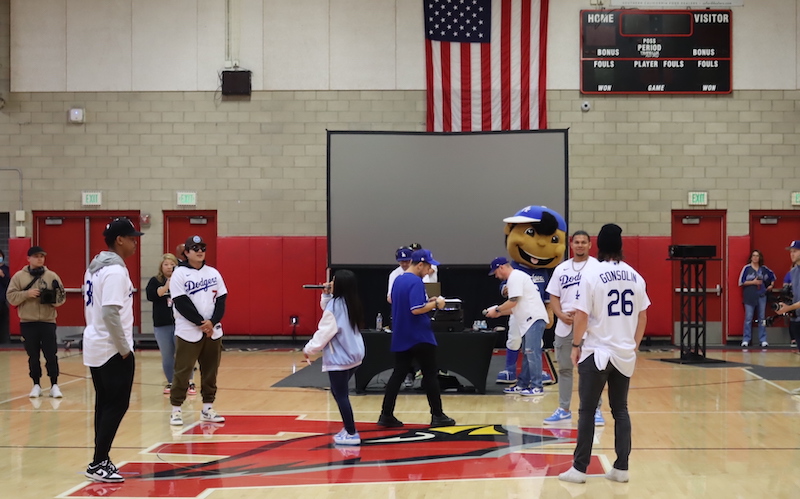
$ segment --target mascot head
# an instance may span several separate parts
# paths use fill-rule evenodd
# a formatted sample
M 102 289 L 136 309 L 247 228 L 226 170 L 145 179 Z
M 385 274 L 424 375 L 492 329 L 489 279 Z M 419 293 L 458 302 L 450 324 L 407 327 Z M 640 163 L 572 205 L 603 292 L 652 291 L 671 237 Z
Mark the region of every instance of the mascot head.
M 562 216 L 556 212 L 544 206 L 527 206 L 513 216 L 504 219 L 507 251 L 512 260 L 523 267 L 532 268 L 554 268 L 563 261 L 567 243 L 566 224 Z

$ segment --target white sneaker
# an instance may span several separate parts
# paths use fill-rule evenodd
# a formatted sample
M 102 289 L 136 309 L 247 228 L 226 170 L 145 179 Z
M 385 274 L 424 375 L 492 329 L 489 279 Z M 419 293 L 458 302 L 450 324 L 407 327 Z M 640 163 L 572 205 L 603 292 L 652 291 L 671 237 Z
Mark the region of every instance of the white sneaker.
M 53 384 L 55 385 L 52 385 L 49 392 L 49 396 L 53 398 L 60 398 L 64 397 L 60 389 L 57 384 Z
M 170 425 L 175 426 L 182 426 L 183 424 L 182 413 L 181 411 L 174 411 L 171 413 L 170 420 Z
M 768 342 L 764 341 L 765 342 L 761 342 L 761 347 L 763 348 L 767 348 L 769 346 Z
M 29 395 L 29 398 L 37 398 L 41 396 L 42 391 L 40 385 L 36 384 L 35 384 L 32 389 Z
M 586 483 L 586 473 L 580 472 L 572 466 L 567 472 L 561 473 L 558 477 L 559 480 L 567 482 L 578 483 Z
M 746 348 L 747 347 L 749 346 L 749 342 L 747 341 L 742 341 L 741 346 Z
M 621 470 L 613 468 L 605 474 L 605 478 L 609 480 L 618 482 L 625 483 L 629 482 L 629 472 L 626 470 Z
M 220 423 L 226 422 L 223 416 L 217 414 L 213 407 L 207 410 L 209 411 L 201 411 L 201 421 L 207 422 Z

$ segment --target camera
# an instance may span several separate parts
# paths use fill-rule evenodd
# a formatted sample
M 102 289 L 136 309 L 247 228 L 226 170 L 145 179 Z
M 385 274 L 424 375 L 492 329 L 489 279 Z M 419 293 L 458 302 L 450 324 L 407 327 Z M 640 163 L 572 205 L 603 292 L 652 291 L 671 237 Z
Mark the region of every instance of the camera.
M 767 295 L 767 299 L 770 304 L 773 311 L 777 312 L 781 305 L 781 304 L 790 305 L 793 303 L 793 294 L 791 285 L 787 284 L 776 293 Z M 790 317 L 795 317 L 795 311 L 790 311 L 783 315 Z
M 52 289 L 46 288 L 41 288 L 39 298 L 41 304 L 49 305 L 53 305 L 64 299 L 65 295 L 65 290 L 60 285 L 58 281 L 54 279 L 52 282 Z
M 591 103 L 588 101 L 583 101 L 580 106 L 582 111 L 585 112 L 587 112 L 591 110 Z
M 56 290 L 50 289 L 41 289 L 39 297 L 41 304 L 49 304 L 51 305 L 57 303 L 57 295 Z

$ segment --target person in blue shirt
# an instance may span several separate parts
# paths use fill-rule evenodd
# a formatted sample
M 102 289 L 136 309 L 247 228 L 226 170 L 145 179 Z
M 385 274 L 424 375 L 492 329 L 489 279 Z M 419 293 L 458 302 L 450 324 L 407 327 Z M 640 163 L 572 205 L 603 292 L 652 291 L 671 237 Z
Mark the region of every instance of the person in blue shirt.
M 387 383 L 381 413 L 377 425 L 385 427 L 400 427 L 404 424 L 393 415 L 400 387 L 415 360 L 420 366 L 423 374 L 422 385 L 426 393 L 431 414 L 431 426 L 451 426 L 455 424 L 454 420 L 445 415 L 443 411 L 437 375 L 436 354 L 437 343 L 431 327 L 430 311 L 443 308 L 446 303 L 442 297 L 427 297 L 422 278 L 430 272 L 432 265 L 439 265 L 428 249 L 414 250 L 411 256 L 411 264 L 406 272 L 396 278 L 391 293 L 392 312 L 392 327 L 391 350 L 395 356 L 395 363 L 392 375 Z
M 795 345 L 800 344 L 800 316 L 797 312 L 800 307 L 800 240 L 793 240 L 790 244 L 790 246 L 786 248 L 789 252 L 792 264 L 791 268 L 788 275 L 792 294 L 792 304 L 781 303 L 775 314 L 783 315 L 793 311 L 796 312 L 790 317 L 789 324 L 790 336 L 795 341 Z M 793 393 L 800 393 L 797 389 Z M 796 353 L 800 353 L 799 349 Z
M 354 273 L 349 270 L 338 270 L 330 283 L 325 284 L 320 304 L 324 311 L 316 332 L 303 349 L 306 359 L 311 355 L 323 351 L 322 371 L 327 372 L 330 380 L 331 392 L 336 402 L 345 427 L 333 437 L 335 445 L 361 445 L 360 434 L 356 430 L 353 412 L 349 398 L 349 381 L 363 361 L 365 354 L 365 345 L 359 329 L 363 326 L 363 308 L 358 295 L 357 281 Z
M 766 330 L 765 313 L 767 293 L 772 290 L 772 286 L 775 280 L 775 275 L 764 263 L 763 254 L 758 250 L 752 250 L 748 265 L 744 266 L 740 274 L 739 283 L 743 290 L 743 301 L 745 309 L 745 317 L 743 333 L 742 347 L 748 347 L 751 341 L 752 329 L 753 314 L 757 312 L 759 339 L 762 348 L 768 347 Z

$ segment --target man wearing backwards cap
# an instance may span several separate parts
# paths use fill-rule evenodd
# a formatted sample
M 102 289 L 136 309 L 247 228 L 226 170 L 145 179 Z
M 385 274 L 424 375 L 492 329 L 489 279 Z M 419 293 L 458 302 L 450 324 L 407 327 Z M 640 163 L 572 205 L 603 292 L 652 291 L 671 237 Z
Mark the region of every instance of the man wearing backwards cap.
M 223 332 L 221 323 L 225 310 L 227 289 L 221 275 L 216 269 L 205 264 L 207 244 L 199 235 L 188 237 L 185 243 L 185 262 L 176 268 L 170 281 L 170 292 L 174 305 L 176 345 L 175 366 L 170 397 L 172 408 L 170 424 L 177 427 L 183 424 L 181 407 L 186 398 L 189 380 L 195 363 L 199 363 L 201 376 L 201 394 L 204 401 L 199 419 L 204 422 L 222 423 L 226 420 L 213 409 L 217 388 L 217 375 L 221 357 Z
M 441 297 L 428 297 L 422 279 L 430 270 L 431 265 L 439 265 L 428 249 L 419 249 L 411 253 L 411 264 L 406 272 L 397 278 L 392 289 L 392 327 L 391 350 L 395 356 L 395 363 L 392 375 L 386 385 L 381 414 L 376 424 L 386 427 L 400 427 L 404 425 L 393 414 L 400 387 L 415 360 L 420 364 L 423 375 L 422 385 L 426 393 L 431 413 L 431 426 L 450 426 L 455 424 L 454 420 L 443 413 L 437 374 L 436 355 L 436 341 L 432 329 L 428 312 L 445 307 L 445 300 Z
M 615 422 L 615 450 L 618 458 L 605 476 L 609 481 L 628 482 L 628 461 L 631 449 L 631 425 L 627 407 L 628 390 L 636 361 L 636 352 L 643 337 L 647 319 L 646 310 L 650 304 L 644 280 L 639 273 L 623 261 L 621 227 L 608 223 L 601 228 L 597 241 L 599 251 L 597 264 L 587 269 L 581 278 L 573 325 L 574 340 L 571 359 L 578 367 L 580 404 L 577 442 L 572 467 L 558 476 L 561 481 L 585 483 L 587 470 L 590 460 L 595 428 L 594 415 L 603 389 L 607 382 L 609 403 Z
M 515 387 L 507 387 L 504 392 L 511 395 L 532 396 L 544 396 L 542 381 L 542 338 L 548 319 L 547 311 L 536 286 L 525 272 L 512 268 L 507 258 L 498 256 L 491 262 L 489 275 L 494 276 L 502 281 L 506 281 L 508 299 L 502 304 L 490 307 L 486 311 L 486 317 L 495 318 L 505 315 L 510 315 L 507 348 L 524 352 L 522 369 Z
M 775 313 L 780 315 L 800 309 L 800 240 L 793 240 L 787 248 L 792 262 L 792 266 L 787 277 L 792 286 L 793 300 L 791 305 L 781 303 Z M 796 313 L 790 319 L 789 324 L 790 336 L 797 344 L 800 350 L 800 314 Z
M 20 270 L 11 278 L 6 293 L 6 298 L 11 305 L 17 306 L 21 332 L 28 357 L 29 373 L 34 385 L 28 397 L 36 398 L 41 395 L 40 379 L 42 374 L 40 359 L 40 352 L 44 355 L 46 362 L 46 370 L 51 383 L 49 395 L 55 398 L 61 398 L 62 394 L 58 386 L 59 367 L 57 353 L 56 319 L 57 315 L 56 307 L 60 306 L 67 300 L 61 279 L 57 274 L 45 266 L 46 253 L 40 246 L 33 246 L 27 251 L 29 265 Z
M 135 254 L 141 234 L 127 218 L 117 218 L 107 225 L 103 233 L 108 250 L 100 252 L 91 262 L 84 276 L 85 316 L 87 324 L 83 334 L 83 362 L 89 367 L 96 394 L 95 415 L 95 446 L 93 459 L 86 470 L 85 475 L 92 480 L 100 482 L 120 482 L 125 481 L 109 458 L 109 453 L 115 436 L 129 405 L 135 367 L 133 348 L 133 305 L 134 287 L 124 260 Z

